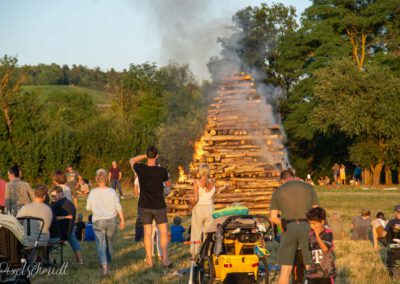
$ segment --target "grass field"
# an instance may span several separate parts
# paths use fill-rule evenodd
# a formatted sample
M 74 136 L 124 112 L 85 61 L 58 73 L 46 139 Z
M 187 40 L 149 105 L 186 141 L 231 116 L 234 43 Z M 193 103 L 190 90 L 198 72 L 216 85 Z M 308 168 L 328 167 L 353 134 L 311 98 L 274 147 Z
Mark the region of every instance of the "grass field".
M 64 85 L 23 85 L 22 90 L 30 91 L 33 90 L 38 90 L 42 92 L 45 98 L 46 96 L 53 95 L 59 93 L 81 93 L 88 94 L 92 99 L 94 104 L 105 104 L 110 103 L 110 93 L 95 90 L 81 87 Z
M 188 276 L 173 276 L 172 272 L 179 269 L 189 267 L 189 249 L 185 245 L 175 244 L 170 246 L 169 251 L 176 268 L 169 272 L 164 272 L 159 263 L 154 270 L 144 268 L 144 260 L 145 254 L 142 243 L 134 243 L 134 222 L 136 215 L 137 201 L 131 197 L 121 201 L 127 221 L 127 226 L 125 230 L 116 234 L 114 241 L 114 257 L 111 267 L 112 273 L 105 278 L 101 277 L 94 243 L 83 243 L 83 255 L 86 263 L 82 265 L 75 264 L 70 247 L 65 247 L 66 254 L 65 259 L 69 264 L 66 276 L 39 277 L 35 279 L 33 283 L 48 283 L 52 282 L 61 283 L 166 283 L 172 284 L 179 283 L 187 283 Z M 336 283 L 400 283 L 391 280 L 381 259 L 385 252 L 381 250 L 381 255 L 373 251 L 371 243 L 367 241 L 359 241 L 344 240 L 335 242 L 336 264 L 338 272 Z M 400 192 L 394 191 L 347 189 L 327 189 L 317 188 L 321 205 L 327 209 L 328 215 L 337 212 L 342 216 L 345 227 L 349 229 L 352 217 L 360 213 L 361 208 L 369 208 L 373 215 L 382 210 L 389 219 L 393 214 L 393 207 L 396 203 L 400 203 Z M 85 199 L 79 199 L 79 212 L 84 214 L 86 221 L 88 212 L 84 211 Z M 184 218 L 185 228 L 190 221 L 190 218 Z

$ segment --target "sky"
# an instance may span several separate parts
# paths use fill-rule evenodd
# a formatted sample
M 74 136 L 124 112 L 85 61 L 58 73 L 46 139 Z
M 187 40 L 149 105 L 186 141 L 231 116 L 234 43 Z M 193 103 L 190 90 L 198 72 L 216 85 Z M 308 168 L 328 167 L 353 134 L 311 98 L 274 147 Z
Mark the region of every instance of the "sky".
M 210 57 L 218 54 L 220 48 L 217 42 L 218 37 L 228 36 L 230 32 L 231 19 L 235 12 L 248 6 L 256 6 L 262 3 L 272 4 L 272 1 L 241 0 L 59 0 L 0 0 L 0 56 L 6 54 L 18 57 L 19 65 L 46 63 L 69 64 L 81 64 L 90 67 L 99 67 L 105 71 L 112 67 L 117 70 L 128 69 L 130 64 L 141 64 L 147 62 L 154 62 L 160 66 L 165 65 L 172 61 L 188 65 L 199 80 L 208 77 L 206 65 Z M 310 0 L 280 0 L 282 4 L 295 6 L 299 16 L 310 4 Z

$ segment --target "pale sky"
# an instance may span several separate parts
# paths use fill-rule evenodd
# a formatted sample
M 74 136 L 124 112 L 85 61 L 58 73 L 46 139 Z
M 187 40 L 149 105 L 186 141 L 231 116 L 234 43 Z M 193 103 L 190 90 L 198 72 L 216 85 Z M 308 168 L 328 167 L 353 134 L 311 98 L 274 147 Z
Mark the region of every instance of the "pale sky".
M 231 18 L 235 12 L 247 6 L 254 6 L 263 3 L 272 4 L 272 1 L 238 0 L 101 0 L 0 0 L 0 57 L 5 54 L 17 56 L 20 64 L 56 63 L 62 65 L 82 64 L 91 67 L 99 66 L 103 71 L 113 67 L 118 70 L 129 67 L 129 63 L 140 64 L 146 62 L 155 62 L 159 65 L 165 65 L 171 60 L 183 64 L 188 64 L 196 75 L 203 78 L 209 57 L 218 54 L 217 37 L 228 33 L 227 27 L 231 22 Z M 298 17 L 311 2 L 307 0 L 281 0 L 282 4 L 295 6 Z

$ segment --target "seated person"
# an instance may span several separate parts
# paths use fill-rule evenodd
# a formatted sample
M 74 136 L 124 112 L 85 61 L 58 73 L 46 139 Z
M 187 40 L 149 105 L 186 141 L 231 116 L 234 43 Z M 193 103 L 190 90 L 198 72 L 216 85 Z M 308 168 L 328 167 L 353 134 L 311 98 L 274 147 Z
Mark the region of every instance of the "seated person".
M 321 176 L 318 180 L 318 185 L 322 186 L 326 184 L 325 181 L 326 180 L 322 177 Z
M 50 227 L 52 222 L 53 216 L 52 210 L 49 206 L 45 204 L 45 200 L 48 192 L 48 189 L 46 185 L 37 185 L 34 190 L 34 197 L 33 202 L 25 205 L 18 211 L 17 217 L 35 217 L 40 218 L 44 220 L 44 224 L 42 232 L 39 239 L 38 246 L 46 246 L 50 238 Z M 33 247 L 39 236 L 40 230 L 43 223 L 31 219 L 31 233 L 27 237 L 27 245 Z M 26 231 L 27 222 L 28 221 L 24 221 L 23 223 Z
M 329 177 L 327 176 L 326 175 L 324 181 L 325 185 L 330 185 L 331 181 Z
M 328 227 L 331 229 L 333 237 L 336 240 L 341 240 L 345 238 L 345 232 L 343 227 L 343 223 L 341 219 L 339 214 L 336 212 L 335 211 L 330 219 L 329 218 Z
M 79 187 L 76 192 L 79 195 L 88 195 L 90 191 L 89 188 L 89 183 L 88 179 L 80 177 L 79 178 Z
M 53 201 L 51 205 L 54 213 L 55 213 L 61 232 L 61 240 L 68 241 L 75 254 L 76 260 L 80 265 L 83 261 L 80 253 L 81 249 L 80 245 L 73 233 L 73 230 L 75 222 L 76 213 L 76 209 L 73 203 L 65 197 L 63 195 L 63 189 L 59 186 L 54 186 L 51 190 L 50 194 Z
M 355 216 L 353 219 L 351 226 L 352 232 L 351 236 L 351 240 L 368 240 L 368 231 L 371 223 L 370 218 L 371 213 L 370 211 L 366 209 L 362 209 L 361 212 L 361 216 Z
M 386 238 L 389 244 L 395 243 L 397 242 L 393 240 L 396 239 L 400 239 L 400 205 L 396 205 L 395 208 L 395 218 L 390 220 L 389 221 L 384 229 L 382 233 L 382 237 Z
M 84 241 L 95 241 L 95 237 L 93 227 L 92 219 L 92 215 L 89 215 L 88 218 L 88 222 L 85 229 L 85 234 Z
M 176 216 L 173 221 L 174 224 L 172 225 L 170 229 L 171 231 L 171 243 L 178 242 L 184 242 L 184 239 L 183 234 L 185 231 L 184 227 L 181 224 L 181 218 L 177 216 Z
M 374 221 L 372 221 L 372 226 L 373 242 L 374 248 L 376 251 L 380 249 L 379 248 L 378 243 L 380 242 L 385 245 L 386 245 L 386 241 L 383 237 L 382 235 L 387 223 L 384 216 L 383 212 L 378 212 Z

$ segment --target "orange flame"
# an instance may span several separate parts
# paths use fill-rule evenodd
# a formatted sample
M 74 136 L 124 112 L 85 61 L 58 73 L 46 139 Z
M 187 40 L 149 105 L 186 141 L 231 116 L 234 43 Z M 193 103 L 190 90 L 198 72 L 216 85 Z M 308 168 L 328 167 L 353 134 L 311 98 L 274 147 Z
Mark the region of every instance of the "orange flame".
M 195 161 L 199 161 L 205 153 L 203 149 L 203 147 L 205 144 L 202 136 L 199 141 L 195 142 L 194 148 L 194 152 L 193 159 Z
M 183 182 L 187 179 L 187 175 L 185 174 L 184 169 L 182 166 L 178 166 L 178 175 L 179 173 L 178 183 L 182 183 Z

